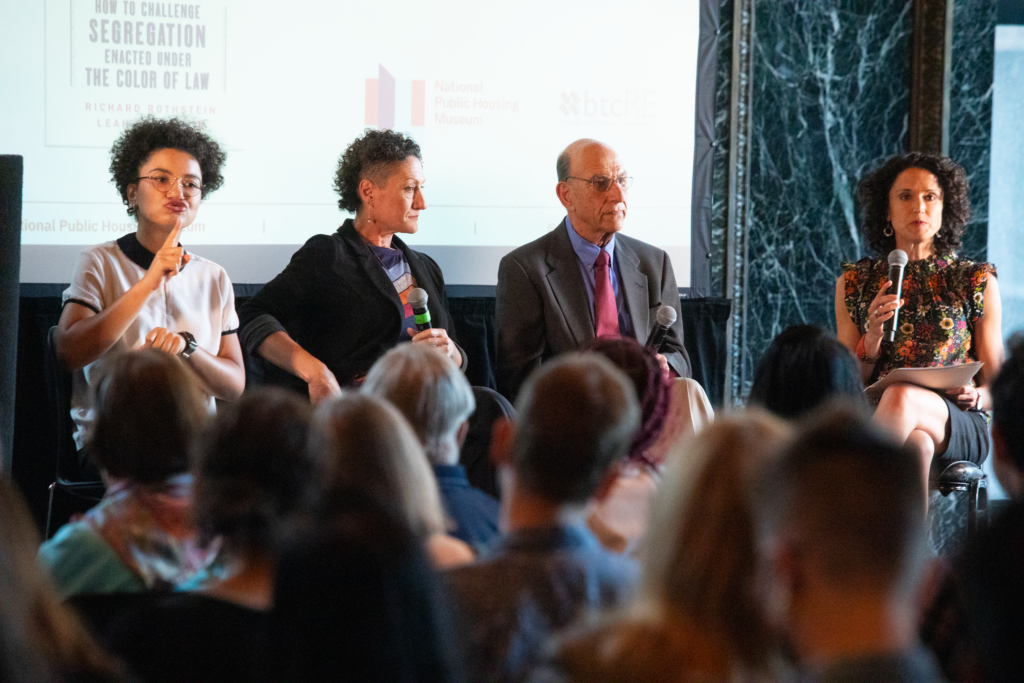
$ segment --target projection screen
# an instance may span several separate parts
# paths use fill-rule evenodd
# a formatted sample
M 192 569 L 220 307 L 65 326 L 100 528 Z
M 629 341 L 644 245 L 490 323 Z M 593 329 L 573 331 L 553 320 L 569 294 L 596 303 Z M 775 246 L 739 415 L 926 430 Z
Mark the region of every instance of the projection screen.
M 671 255 L 680 287 L 690 286 L 691 204 L 699 0 L 638 0 L 630 3 L 523 0 L 514 4 L 464 1 L 366 3 L 203 0 L 182 3 L 111 0 L 46 0 L 4 4 L 0 26 L 3 104 L 0 151 L 25 156 L 22 282 L 67 282 L 78 250 L 134 230 L 107 172 L 110 146 L 125 127 L 142 115 L 187 116 L 203 122 L 228 151 L 224 186 L 206 200 L 182 241 L 186 247 L 223 264 L 235 282 L 265 282 L 281 270 L 297 247 L 314 234 L 333 232 L 348 215 L 340 211 L 331 184 L 339 153 L 367 127 L 393 128 L 412 135 L 422 147 L 427 209 L 407 242 L 437 258 L 449 284 L 494 285 L 500 256 L 553 228 L 565 214 L 555 194 L 557 154 L 573 139 L 592 136 L 616 148 L 635 181 L 630 191 L 626 233 L 661 247 Z

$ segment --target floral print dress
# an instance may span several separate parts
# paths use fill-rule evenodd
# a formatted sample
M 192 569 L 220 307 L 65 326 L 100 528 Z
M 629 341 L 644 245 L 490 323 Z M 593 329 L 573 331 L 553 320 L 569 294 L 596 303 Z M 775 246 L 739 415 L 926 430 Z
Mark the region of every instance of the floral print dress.
M 931 367 L 963 364 L 977 360 L 972 337 L 976 322 L 984 313 L 984 296 L 988 273 L 997 274 L 994 265 L 957 258 L 955 254 L 935 256 L 909 263 L 905 268 L 902 295 L 905 302 L 899 313 L 899 324 L 894 343 L 883 342 L 879 359 L 869 380 L 869 385 L 898 367 Z M 869 314 L 869 307 L 880 287 L 888 278 L 887 258 L 883 257 L 842 264 L 845 277 L 845 305 L 854 323 L 864 334 Z

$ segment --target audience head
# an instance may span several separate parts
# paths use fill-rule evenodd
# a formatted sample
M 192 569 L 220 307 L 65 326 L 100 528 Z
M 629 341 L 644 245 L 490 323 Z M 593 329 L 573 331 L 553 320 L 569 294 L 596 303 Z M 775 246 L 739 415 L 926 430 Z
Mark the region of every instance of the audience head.
M 8 480 L 0 477 L 0 681 L 119 680 L 118 667 L 98 648 L 73 612 L 62 603 L 55 590 L 45 578 L 36 562 L 39 541 L 34 526 L 20 494 Z
M 394 171 L 411 157 L 422 163 L 420 147 L 413 139 L 401 133 L 390 130 L 366 129 L 363 135 L 355 139 L 346 149 L 339 158 L 334 179 L 334 188 L 339 196 L 338 206 L 343 211 L 355 213 L 363 209 L 363 200 L 358 190 L 361 180 L 368 180 L 377 188 L 384 188 Z
M 154 153 L 164 150 L 176 150 L 190 156 L 198 165 L 201 186 L 200 197 L 205 198 L 219 188 L 223 182 L 221 167 L 226 159 L 226 153 L 216 142 L 203 131 L 203 124 L 180 118 L 160 119 L 148 114 L 127 128 L 113 144 L 109 170 L 130 216 L 137 217 L 139 213 L 139 202 L 136 196 L 143 167 Z
M 570 353 L 544 364 L 524 384 L 516 404 L 518 419 L 512 438 L 510 456 L 517 486 L 550 501 L 565 504 L 582 504 L 596 491 L 614 464 L 624 458 L 640 422 L 640 411 L 635 392 L 628 379 L 606 359 L 594 354 Z
M 97 416 L 90 444 L 90 451 L 100 467 L 110 476 L 119 479 L 129 479 L 141 484 L 151 484 L 188 471 L 189 455 L 195 439 L 208 416 L 206 403 L 190 372 L 178 358 L 156 350 L 143 349 L 119 355 L 108 364 L 96 388 L 95 401 Z
M 420 537 L 444 532 L 445 523 L 438 487 L 423 450 L 405 418 L 392 406 L 381 398 L 346 391 L 339 398 L 322 403 L 316 411 L 308 449 L 318 461 L 319 476 L 318 511 L 329 518 L 336 507 L 354 494 L 364 496 L 389 509 Z
M 647 681 L 726 680 L 732 668 L 766 674 L 771 663 L 772 639 L 761 610 L 756 589 L 758 567 L 754 523 L 749 496 L 755 475 L 791 437 L 789 425 L 763 411 L 752 410 L 721 418 L 701 433 L 700 439 L 691 440 L 669 468 L 656 499 L 644 552 L 644 570 L 639 591 L 630 608 L 598 625 L 569 636 L 560 643 L 557 663 L 572 681 L 642 680 Z
M 754 518 L 748 497 L 755 476 L 790 437 L 790 428 L 767 413 L 752 410 L 718 419 L 691 443 L 667 474 L 652 515 L 639 603 L 665 619 L 682 618 L 729 646 L 731 657 L 748 665 L 764 664 L 769 643 L 755 588 L 757 557 Z
M 793 419 L 801 417 L 832 398 L 842 397 L 866 407 L 858 362 L 848 349 L 831 334 L 815 326 L 797 325 L 788 328 L 774 339 L 758 365 L 749 399 L 749 405 L 762 407 L 782 417 Z
M 1015 335 L 1008 346 L 1010 356 L 991 385 L 993 419 L 992 428 L 994 459 L 993 464 L 1000 482 L 1012 497 L 1019 498 L 1024 491 L 1024 335 Z
M 951 159 L 937 155 L 918 152 L 913 152 L 889 158 L 885 163 L 862 180 L 857 190 L 863 222 L 863 231 L 870 246 L 879 255 L 886 256 L 897 247 L 890 218 L 893 208 L 890 203 L 890 193 L 898 177 L 909 169 L 920 169 L 929 173 L 934 177 L 941 192 L 941 227 L 934 237 L 934 247 L 937 255 L 946 255 L 960 247 L 961 239 L 970 216 L 970 205 L 968 181 L 964 169 Z
M 799 653 L 807 644 L 803 637 L 821 623 L 803 623 L 799 620 L 811 614 L 841 620 L 844 610 L 835 611 L 838 599 L 864 605 L 884 605 L 887 614 L 907 615 L 909 610 L 918 611 L 917 595 L 927 562 L 923 485 L 918 457 L 873 426 L 860 411 L 833 405 L 817 415 L 760 479 L 757 496 L 760 539 L 769 566 L 774 607 L 789 613 L 773 615 L 785 623 Z
M 627 376 L 632 383 L 640 406 L 641 422 L 629 447 L 628 457 L 632 460 L 643 460 L 644 452 L 658 439 L 663 427 L 670 405 L 670 386 L 663 374 L 655 351 L 641 345 L 632 339 L 595 338 L 584 350 L 600 354 L 609 360 Z
M 244 556 L 269 554 L 273 552 L 281 525 L 297 508 L 314 470 L 312 457 L 307 450 L 307 436 L 311 415 L 310 404 L 291 392 L 276 388 L 259 388 L 245 394 L 237 401 L 222 406 L 198 448 L 194 464 L 195 480 L 193 507 L 197 525 L 203 535 L 209 538 L 220 537 L 230 553 Z
M 453 465 L 458 462 L 460 442 L 464 437 L 468 419 L 475 408 L 475 401 L 470 384 L 462 373 L 448 357 L 431 348 L 422 345 L 400 344 L 378 359 L 369 372 L 361 391 L 387 400 L 401 412 L 414 430 L 431 465 Z
M 307 681 L 457 681 L 445 606 L 437 592 L 436 580 L 426 558 L 418 535 L 377 501 L 355 492 L 339 504 L 330 520 L 298 531 L 285 545 L 276 574 L 273 637 L 278 680 Z

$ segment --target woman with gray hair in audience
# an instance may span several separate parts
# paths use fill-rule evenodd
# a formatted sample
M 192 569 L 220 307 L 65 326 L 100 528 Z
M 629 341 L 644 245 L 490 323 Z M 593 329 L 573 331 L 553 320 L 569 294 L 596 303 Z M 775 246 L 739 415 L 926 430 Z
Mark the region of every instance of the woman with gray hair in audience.
M 364 497 L 388 509 L 422 540 L 428 556 L 435 568 L 442 569 L 470 562 L 475 558 L 469 545 L 445 533 L 445 519 L 437 484 L 432 475 L 423 449 L 406 419 L 388 402 L 380 398 L 348 391 L 336 398 L 323 402 L 316 410 L 309 448 L 317 461 L 318 475 L 314 478 L 316 489 L 312 495 L 310 515 L 316 519 L 329 524 L 335 511 L 344 508 L 352 497 Z
M 468 430 L 468 419 L 475 409 L 474 395 L 467 379 L 449 358 L 431 348 L 409 344 L 402 344 L 392 349 L 379 359 L 370 370 L 361 392 L 389 400 L 407 419 L 420 442 L 436 478 L 447 515 L 452 525 L 448 532 L 479 550 L 498 534 L 499 505 L 495 499 L 470 485 L 464 467 L 459 464 L 460 449 Z

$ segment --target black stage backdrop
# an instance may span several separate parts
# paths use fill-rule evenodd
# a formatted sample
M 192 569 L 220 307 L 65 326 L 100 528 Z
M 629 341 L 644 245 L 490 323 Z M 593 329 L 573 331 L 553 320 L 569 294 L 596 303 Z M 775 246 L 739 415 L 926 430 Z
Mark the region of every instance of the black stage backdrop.
M 17 385 L 13 456 L 15 478 L 29 502 L 33 513 L 40 525 L 45 516 L 47 489 L 53 478 L 57 435 L 52 433 L 53 407 L 47 395 L 44 371 L 47 331 L 58 322 L 60 311 L 60 294 L 67 285 L 22 283 L 21 290 L 17 353 Z M 691 359 L 694 379 L 700 382 L 716 407 L 722 404 L 725 366 L 725 326 L 730 310 L 730 301 L 716 298 L 693 299 L 683 298 L 681 302 L 685 344 Z M 495 301 L 493 296 L 457 296 L 458 287 L 451 287 L 449 305 L 458 338 L 470 359 L 467 376 L 473 385 L 496 388 L 494 331 L 495 327 Z M 235 284 L 236 308 L 259 290 L 262 285 Z M 253 385 L 254 374 L 249 372 L 249 386 Z
M 15 155 L 0 155 L 0 321 L 4 321 L 0 326 L 0 472 L 10 473 L 15 413 L 16 349 L 20 268 L 20 249 L 23 167 L 23 157 Z

